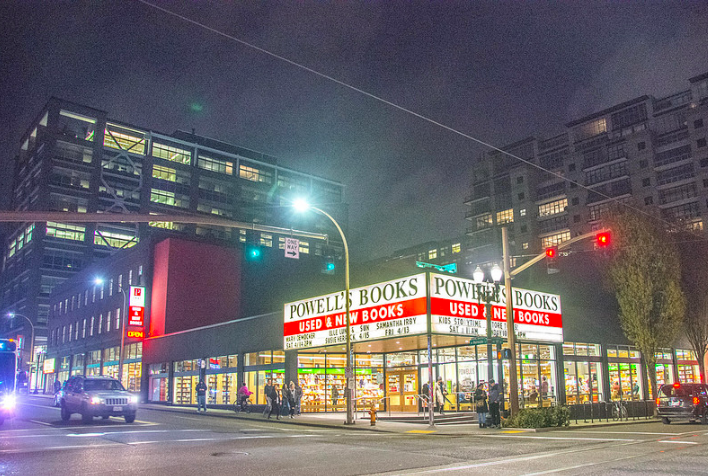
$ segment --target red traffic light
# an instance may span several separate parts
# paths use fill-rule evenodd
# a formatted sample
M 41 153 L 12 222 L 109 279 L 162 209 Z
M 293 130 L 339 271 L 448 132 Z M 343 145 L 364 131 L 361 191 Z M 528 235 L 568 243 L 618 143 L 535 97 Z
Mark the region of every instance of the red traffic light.
M 610 245 L 611 240 L 610 233 L 608 232 L 601 232 L 596 235 L 596 240 L 597 246 L 602 248 L 607 247 Z
M 548 258 L 555 258 L 557 254 L 557 247 L 548 247 L 550 248 L 546 248 L 545 253 Z

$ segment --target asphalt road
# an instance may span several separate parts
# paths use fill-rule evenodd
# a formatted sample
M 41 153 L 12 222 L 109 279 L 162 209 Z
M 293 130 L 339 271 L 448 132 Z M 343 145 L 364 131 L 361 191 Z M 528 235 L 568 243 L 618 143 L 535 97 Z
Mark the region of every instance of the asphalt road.
M 659 423 L 630 424 L 603 428 L 583 428 L 537 433 L 491 430 L 487 433 L 471 435 L 450 435 L 407 433 L 373 433 L 365 430 L 333 429 L 281 424 L 273 421 L 252 421 L 142 408 L 135 423 L 127 425 L 122 419 L 96 420 L 90 425 L 83 425 L 78 414 L 67 423 L 61 422 L 58 410 L 46 398 L 23 396 L 17 417 L 0 427 L 0 475 L 88 475 L 137 474 L 178 476 L 183 475 L 271 475 L 287 473 L 299 476 L 378 474 L 422 475 L 437 474 L 462 475 L 466 474 L 507 475 L 574 474 L 593 475 L 622 474 L 708 474 L 708 427 L 695 424 L 663 425 Z

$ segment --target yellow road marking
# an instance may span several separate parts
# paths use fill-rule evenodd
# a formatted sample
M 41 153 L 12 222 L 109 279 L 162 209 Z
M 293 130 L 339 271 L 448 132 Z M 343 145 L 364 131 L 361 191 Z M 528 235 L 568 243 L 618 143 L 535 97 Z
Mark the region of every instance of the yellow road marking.
M 409 430 L 411 431 L 406 431 L 406 433 L 420 433 L 425 434 L 434 433 L 437 431 L 435 430 Z

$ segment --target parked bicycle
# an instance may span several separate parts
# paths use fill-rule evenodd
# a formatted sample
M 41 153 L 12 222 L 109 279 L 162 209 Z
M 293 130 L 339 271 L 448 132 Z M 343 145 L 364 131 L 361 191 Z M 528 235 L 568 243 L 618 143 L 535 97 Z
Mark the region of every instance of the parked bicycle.
M 614 401 L 611 412 L 613 420 L 620 420 L 628 418 L 628 411 L 625 402 L 621 401 Z

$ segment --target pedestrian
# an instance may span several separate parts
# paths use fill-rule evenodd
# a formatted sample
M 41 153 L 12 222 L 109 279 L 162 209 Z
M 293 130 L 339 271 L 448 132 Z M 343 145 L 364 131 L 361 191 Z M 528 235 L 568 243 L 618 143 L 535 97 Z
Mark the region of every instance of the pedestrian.
M 444 385 L 441 375 L 437 380 L 435 387 L 435 395 L 434 395 L 436 403 L 436 409 L 439 409 L 440 414 L 444 416 L 444 407 L 447 400 L 446 396 L 448 392 Z
M 479 428 L 487 428 L 487 414 L 489 409 L 487 402 L 487 394 L 484 388 L 484 382 L 480 380 L 472 397 L 472 402 L 477 413 Z
M 280 407 L 279 403 L 278 392 L 276 386 L 272 384 L 272 380 L 269 380 L 270 385 L 266 387 L 266 394 L 270 400 L 271 406 L 268 416 L 269 420 L 274 412 L 278 420 L 280 419 Z
M 57 393 L 61 388 L 61 383 L 58 379 L 56 380 L 55 380 L 53 385 L 54 391 L 54 393 Z
M 293 381 L 291 381 L 289 385 L 288 392 L 289 415 L 291 419 L 294 418 L 295 413 L 296 409 L 295 393 L 296 389 Z
M 540 404 L 543 405 L 543 403 L 548 395 L 549 387 L 548 381 L 546 376 L 543 376 L 542 379 L 540 391 L 540 398 L 541 396 Z
M 339 397 L 339 391 L 337 386 L 333 384 L 332 389 L 332 396 L 331 394 L 332 400 L 332 404 L 335 411 L 337 406 Z
M 489 410 L 492 428 L 500 428 L 501 426 L 500 410 L 501 396 L 501 392 L 498 384 L 493 380 L 495 379 L 490 379 L 490 388 L 488 396 L 489 398 Z
M 424 416 L 428 409 L 431 405 L 430 396 L 430 387 L 428 383 L 426 382 L 423 386 L 421 391 L 421 395 L 423 398 L 421 399 L 422 403 L 423 410 Z
M 199 413 L 202 408 L 205 414 L 207 410 L 206 407 L 206 397 L 207 387 L 203 379 L 200 379 L 195 389 L 197 396 L 197 402 L 198 406 L 197 410 Z
M 264 387 L 264 394 L 266 398 L 266 406 L 263 413 L 263 417 L 269 417 L 271 413 L 273 405 L 273 400 L 271 396 L 273 392 L 274 388 L 272 383 L 272 379 L 267 379 L 267 383 Z
M 290 411 L 289 403 L 290 405 L 290 392 L 288 387 L 286 383 L 284 382 L 281 389 L 281 413 L 280 411 L 281 416 L 287 416 Z
M 298 416 L 301 414 L 301 402 L 303 394 L 303 392 L 302 388 L 299 384 L 299 382 L 295 384 L 295 396 L 296 408 L 296 412 Z

